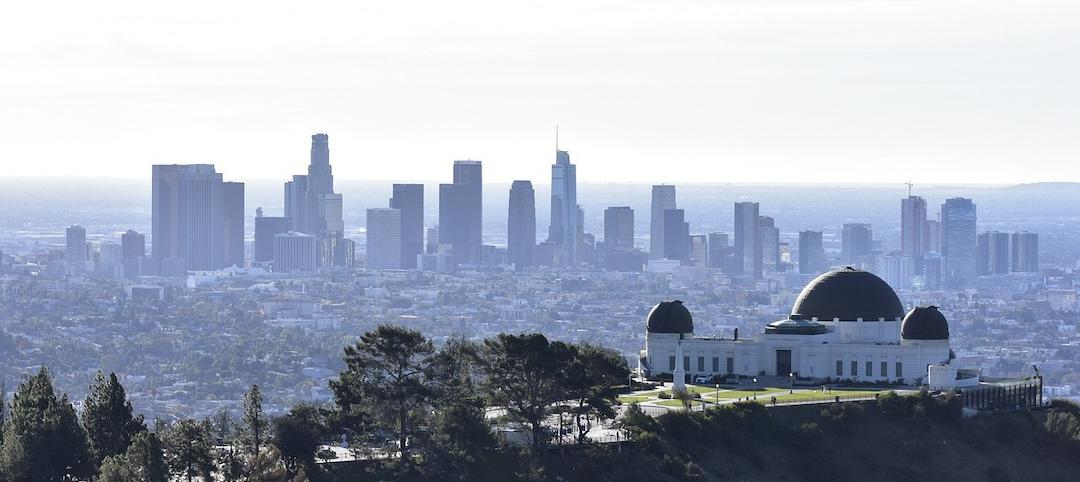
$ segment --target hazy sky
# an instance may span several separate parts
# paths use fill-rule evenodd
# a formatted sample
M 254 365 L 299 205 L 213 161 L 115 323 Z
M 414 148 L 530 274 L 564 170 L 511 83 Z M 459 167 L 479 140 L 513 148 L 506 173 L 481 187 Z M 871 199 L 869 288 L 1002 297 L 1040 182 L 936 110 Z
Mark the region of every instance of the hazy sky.
M 150 163 L 215 163 L 228 179 L 282 178 L 305 170 L 310 133 L 329 132 L 335 174 L 343 179 L 449 180 L 452 159 L 483 159 L 486 179 L 549 181 L 555 123 L 583 181 L 696 182 L 1014 182 L 1080 179 L 1080 3 L 1075 0 L 867 0 L 464 1 L 230 2 L 8 2 L 0 12 L 0 176 L 67 175 L 149 178 Z

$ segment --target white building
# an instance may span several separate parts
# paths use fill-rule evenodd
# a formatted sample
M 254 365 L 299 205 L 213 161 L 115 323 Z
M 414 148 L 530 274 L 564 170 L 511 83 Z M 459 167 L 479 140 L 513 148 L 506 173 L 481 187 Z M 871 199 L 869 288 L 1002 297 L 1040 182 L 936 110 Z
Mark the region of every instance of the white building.
M 819 379 L 926 384 L 930 365 L 949 365 L 951 358 L 948 324 L 944 316 L 933 306 L 915 308 L 905 315 L 898 296 L 883 280 L 868 272 L 848 267 L 822 274 L 805 287 L 796 301 L 789 318 L 766 325 L 764 333 L 752 338 L 723 339 L 693 336 L 693 321 L 690 312 L 678 301 L 660 303 L 649 313 L 645 348 L 641 356 L 641 365 L 651 376 L 676 372 L 678 361 L 687 375 L 794 376 Z M 943 373 L 956 373 L 955 369 L 935 368 L 935 386 L 949 387 L 939 379 Z M 682 361 L 675 359 L 681 350 Z
M 283 273 L 298 271 L 315 271 L 317 264 L 316 237 L 311 235 L 295 232 L 275 234 L 274 239 L 274 256 L 273 271 Z
M 398 269 L 402 268 L 401 249 L 401 210 L 390 208 L 376 208 L 367 210 L 366 234 L 367 238 L 367 268 L 372 269 Z

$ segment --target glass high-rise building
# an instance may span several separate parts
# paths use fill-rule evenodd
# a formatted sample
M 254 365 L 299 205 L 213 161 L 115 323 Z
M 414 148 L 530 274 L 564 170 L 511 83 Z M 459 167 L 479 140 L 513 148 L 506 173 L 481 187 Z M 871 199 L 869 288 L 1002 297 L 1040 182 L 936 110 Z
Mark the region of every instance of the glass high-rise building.
M 568 257 L 567 262 L 572 265 L 576 265 L 579 260 L 579 207 L 577 201 L 576 176 L 576 166 L 570 162 L 568 151 L 556 150 L 556 161 L 551 167 L 552 178 L 551 185 L 551 221 L 549 226 L 548 241 L 562 244 Z
M 633 209 L 627 206 L 607 207 L 604 212 L 604 222 L 605 226 L 604 235 L 604 242 L 608 249 L 623 250 L 633 249 L 634 245 L 634 213 Z
M 536 244 L 536 227 L 535 192 L 530 180 L 515 180 L 512 184 L 509 194 L 508 225 L 507 238 L 509 261 L 517 268 L 527 267 L 534 264 L 534 252 Z
M 274 237 L 278 234 L 288 233 L 292 228 L 292 220 L 287 217 L 256 216 L 255 220 L 254 239 L 254 246 L 252 259 L 254 263 L 273 262 L 274 250 Z
M 423 253 L 424 245 L 424 186 L 420 184 L 394 184 L 392 188 L 393 193 L 389 203 L 390 207 L 401 211 L 401 267 L 411 269 L 417 267 L 417 256 Z
M 944 258 L 943 275 L 945 281 L 954 285 L 963 283 L 976 275 L 976 223 L 977 217 L 976 206 L 971 199 L 958 197 L 947 199 L 941 208 L 942 238 L 942 254 Z
M 755 280 L 763 278 L 763 253 L 760 233 L 759 204 L 754 202 L 736 202 L 734 206 L 734 253 L 739 274 L 750 274 Z
M 799 232 L 799 272 L 803 274 L 816 274 L 824 272 L 826 268 L 826 263 L 821 231 L 805 230 Z
M 1011 239 L 1011 270 L 1014 272 L 1039 272 L 1039 257 L 1038 234 L 1030 232 L 1017 232 L 1012 234 Z
M 665 209 L 664 214 L 664 258 L 674 260 L 685 261 L 689 259 L 689 229 L 688 225 L 685 221 L 685 214 L 683 209 Z
M 244 183 L 238 182 L 222 182 L 222 209 L 223 231 L 223 265 L 243 267 L 245 263 L 245 190 Z
M 178 274 L 184 270 L 215 270 L 224 267 L 225 253 L 225 206 L 222 174 L 216 172 L 213 165 L 205 164 L 185 165 L 154 165 L 152 169 L 152 258 L 159 262 L 170 258 L 170 274 Z
M 901 200 L 901 255 L 914 258 L 920 259 L 927 250 L 928 235 L 927 230 L 927 205 L 925 200 L 918 196 L 910 196 Z M 917 260 L 916 267 L 920 264 Z
M 79 225 L 73 225 L 65 229 L 65 260 L 68 272 L 74 274 L 81 274 L 86 270 L 87 254 L 87 250 L 86 233 L 85 228 Z
M 480 161 L 454 161 L 453 172 L 453 184 L 440 184 L 439 201 L 439 243 L 452 245 L 452 253 L 455 264 L 478 262 L 482 243 L 482 165 Z
M 845 263 L 858 267 L 863 257 L 870 255 L 873 249 L 873 238 L 871 225 L 866 223 L 845 223 L 842 228 L 841 239 L 841 255 Z
M 668 209 L 676 209 L 676 188 L 672 185 L 654 185 L 652 188 L 651 209 L 650 228 L 650 248 L 649 259 L 659 259 L 664 257 L 665 253 L 665 247 L 664 236 L 665 232 L 664 223 L 664 211 Z

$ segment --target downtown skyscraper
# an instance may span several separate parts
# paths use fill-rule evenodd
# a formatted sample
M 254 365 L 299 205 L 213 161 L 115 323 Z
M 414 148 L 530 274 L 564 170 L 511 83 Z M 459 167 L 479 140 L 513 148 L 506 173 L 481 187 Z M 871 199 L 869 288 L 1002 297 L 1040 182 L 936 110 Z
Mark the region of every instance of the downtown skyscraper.
M 736 259 L 735 263 L 740 271 L 736 274 L 751 274 L 754 280 L 763 279 L 763 255 L 762 242 L 760 234 L 759 204 L 754 202 L 736 202 L 734 206 L 734 254 Z
M 910 196 L 901 200 L 901 255 L 914 258 L 921 258 L 928 249 L 929 234 L 927 230 L 927 205 L 924 198 L 917 196 Z
M 306 175 L 294 175 L 292 181 L 286 182 L 284 186 L 285 217 L 292 219 L 294 231 L 310 234 L 316 237 L 317 247 L 317 263 L 322 266 L 334 266 L 351 267 L 354 250 L 353 241 L 344 238 L 343 203 L 342 196 L 334 191 L 334 182 L 329 153 L 328 135 L 323 133 L 312 134 L 308 171 Z
M 439 197 L 439 244 L 451 244 L 454 264 L 479 262 L 482 242 L 482 165 L 480 161 L 466 160 L 454 161 L 453 170 L 453 184 L 440 184 Z
M 806 230 L 799 232 L 799 272 L 802 274 L 817 274 L 825 271 L 826 265 L 826 261 L 822 238 L 822 231 Z
M 946 281 L 954 285 L 961 285 L 975 276 L 977 271 L 976 248 L 976 223 L 977 217 L 976 206 L 971 199 L 958 197 L 947 199 L 941 208 L 942 238 L 942 254 L 944 258 L 943 277 Z
M 65 260 L 68 273 L 75 274 L 80 274 L 86 271 L 87 255 L 87 251 L 86 232 L 85 228 L 79 225 L 73 225 L 65 229 Z
M 549 226 L 548 241 L 552 243 L 561 244 L 565 250 L 567 256 L 566 261 L 571 265 L 576 265 L 579 260 L 579 212 L 580 208 L 577 203 L 576 166 L 570 162 L 568 151 L 556 150 L 556 161 L 551 167 L 552 176 L 551 187 L 551 221 Z
M 873 237 L 871 224 L 866 223 L 846 223 L 842 225 L 841 240 L 841 255 L 844 262 L 854 267 L 860 267 L 863 257 L 870 255 L 873 250 Z
M 392 184 L 392 196 L 389 203 L 391 208 L 400 210 L 400 248 L 401 268 L 417 268 L 417 256 L 423 254 L 424 246 L 424 184 Z
M 535 195 L 534 188 L 529 180 L 516 180 L 512 184 L 509 194 L 509 199 L 507 240 L 509 260 L 516 268 L 523 268 L 534 264 L 534 252 L 536 245 L 536 226 Z
M 649 259 L 660 259 L 664 257 L 665 253 L 665 244 L 664 211 L 668 209 L 676 209 L 676 190 L 674 185 L 654 185 L 652 188 L 651 209 L 650 228 L 650 246 Z
M 234 183 L 228 188 L 223 185 L 222 174 L 216 172 L 213 165 L 205 164 L 185 165 L 153 165 L 152 171 L 152 258 L 159 264 L 165 262 L 173 269 L 163 270 L 175 276 L 184 270 L 216 270 L 225 266 L 226 242 L 226 218 L 231 219 L 230 230 L 243 232 L 243 217 L 236 221 L 237 212 L 243 213 L 243 196 L 235 197 L 236 189 L 243 190 Z M 229 198 L 230 204 L 227 210 L 225 193 L 227 189 L 232 193 Z M 238 257 L 243 260 L 242 247 Z M 230 251 L 231 256 L 236 256 L 235 251 Z
M 367 210 L 366 232 L 367 242 L 367 268 L 372 269 L 400 269 L 402 265 L 402 244 L 401 240 L 402 230 L 402 210 L 393 208 L 376 208 Z

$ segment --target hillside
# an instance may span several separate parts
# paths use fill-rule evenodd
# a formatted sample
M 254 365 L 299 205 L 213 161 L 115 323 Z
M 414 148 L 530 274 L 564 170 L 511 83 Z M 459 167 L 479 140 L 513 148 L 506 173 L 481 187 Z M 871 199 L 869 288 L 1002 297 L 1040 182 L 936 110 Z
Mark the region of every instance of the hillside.
M 958 406 L 923 396 L 881 407 L 873 402 L 838 405 L 767 409 L 750 403 L 712 411 L 708 414 L 673 412 L 655 419 L 631 414 L 626 425 L 639 434 L 639 443 L 623 445 L 621 453 L 612 446 L 565 451 L 561 456 L 557 448 L 540 457 L 504 453 L 487 460 L 462 480 L 560 480 L 564 481 L 711 480 L 767 481 L 772 480 L 902 481 L 919 480 L 982 481 L 1074 481 L 1079 469 L 1076 406 L 1064 406 L 1072 415 L 1060 426 L 1069 433 L 1063 436 L 1046 429 L 1050 411 L 987 414 L 961 420 Z M 347 480 L 356 475 L 339 473 L 338 480 Z
M 552 469 L 550 475 L 572 480 L 837 480 L 846 481 L 891 480 L 901 481 L 918 480 L 984 481 L 989 480 L 1075 480 L 1080 464 L 1076 439 L 1063 440 L 1046 431 L 1047 412 L 1000 413 L 965 419 L 915 406 L 914 410 L 886 413 L 873 402 L 824 414 L 821 407 L 799 407 L 764 410 L 752 405 L 712 415 L 673 413 L 659 418 L 643 436 L 643 442 L 621 454 L 590 452 L 566 457 L 566 462 L 552 456 L 545 465 Z

